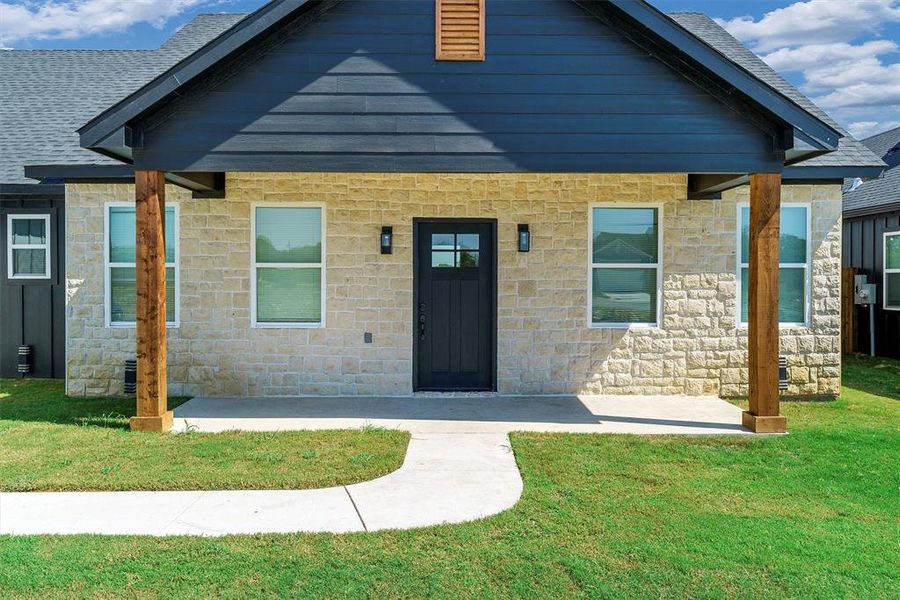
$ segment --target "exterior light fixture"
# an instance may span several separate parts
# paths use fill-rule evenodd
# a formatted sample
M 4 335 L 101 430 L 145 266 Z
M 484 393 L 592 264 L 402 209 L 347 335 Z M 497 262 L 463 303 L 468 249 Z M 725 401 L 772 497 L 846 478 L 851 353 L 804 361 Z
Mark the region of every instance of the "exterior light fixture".
M 124 381 L 124 394 L 136 394 L 137 376 L 137 362 L 134 358 L 125 360 Z
M 384 226 L 381 233 L 380 240 L 380 246 L 381 254 L 392 254 L 393 234 L 393 228 L 388 226 Z
M 30 373 L 32 369 L 32 347 L 27 345 L 18 346 L 18 358 L 17 371 L 20 376 L 24 377 Z
M 518 252 L 529 252 L 531 247 L 531 236 L 528 224 L 518 224 Z

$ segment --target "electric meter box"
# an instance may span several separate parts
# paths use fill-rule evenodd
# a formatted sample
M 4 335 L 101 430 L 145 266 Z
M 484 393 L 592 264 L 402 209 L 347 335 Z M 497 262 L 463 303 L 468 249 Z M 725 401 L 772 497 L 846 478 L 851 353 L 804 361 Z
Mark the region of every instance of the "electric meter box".
M 876 288 L 876 284 L 867 283 L 867 276 L 863 275 L 857 275 L 855 279 L 855 287 L 854 302 L 858 305 L 868 305 L 875 304 L 877 291 Z

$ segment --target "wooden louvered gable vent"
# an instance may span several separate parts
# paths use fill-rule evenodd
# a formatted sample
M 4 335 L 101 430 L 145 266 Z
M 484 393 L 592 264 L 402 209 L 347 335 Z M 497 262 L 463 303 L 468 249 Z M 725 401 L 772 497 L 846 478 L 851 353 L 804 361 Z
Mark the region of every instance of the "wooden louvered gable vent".
M 483 61 L 485 56 L 485 0 L 436 0 L 436 60 Z

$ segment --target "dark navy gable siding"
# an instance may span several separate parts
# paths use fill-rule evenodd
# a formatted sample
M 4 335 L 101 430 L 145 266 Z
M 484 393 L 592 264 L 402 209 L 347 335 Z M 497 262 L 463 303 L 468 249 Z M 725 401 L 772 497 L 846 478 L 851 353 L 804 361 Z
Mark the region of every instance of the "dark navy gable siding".
M 770 137 L 568 0 L 492 0 L 488 2 L 487 57 L 484 63 L 434 61 L 434 0 L 345 0 L 303 31 L 298 31 L 217 85 L 177 101 L 155 125 L 146 126 L 144 148 L 136 152 L 136 166 L 163 170 L 374 171 L 490 171 L 743 172 L 781 168 Z

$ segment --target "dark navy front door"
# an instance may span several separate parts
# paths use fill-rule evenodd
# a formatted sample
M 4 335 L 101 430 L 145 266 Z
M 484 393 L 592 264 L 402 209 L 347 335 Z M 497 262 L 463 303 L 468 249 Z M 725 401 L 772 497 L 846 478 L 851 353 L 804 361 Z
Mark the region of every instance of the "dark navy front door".
M 416 360 L 416 390 L 493 390 L 494 374 L 496 339 L 495 311 L 496 293 L 496 225 L 492 222 L 466 221 L 416 221 L 416 304 L 414 308 L 414 329 Z

